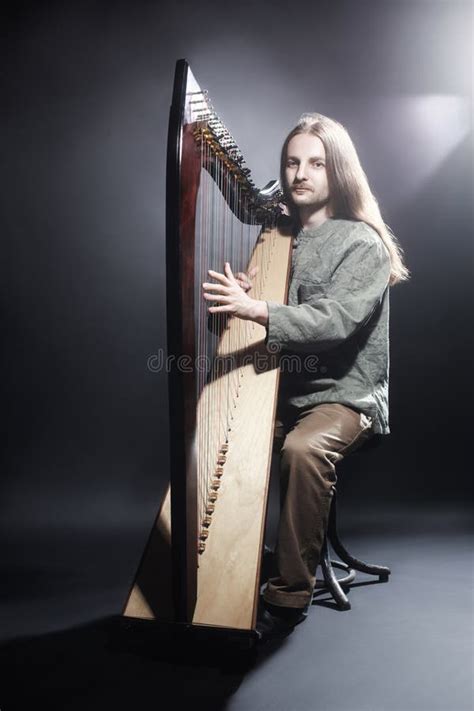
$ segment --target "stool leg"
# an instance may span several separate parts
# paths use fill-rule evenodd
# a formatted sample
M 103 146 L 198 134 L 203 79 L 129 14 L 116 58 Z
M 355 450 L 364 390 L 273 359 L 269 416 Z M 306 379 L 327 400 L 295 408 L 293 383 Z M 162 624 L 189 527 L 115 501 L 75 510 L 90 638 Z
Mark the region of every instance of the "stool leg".
M 334 572 L 332 562 L 329 555 L 329 551 L 327 543 L 327 538 L 325 537 L 323 545 L 321 559 L 320 563 L 324 578 L 327 588 L 333 597 L 340 610 L 347 610 L 351 609 L 351 605 L 347 597 L 341 587 Z
M 383 566 L 365 563 L 352 556 L 343 545 L 339 538 L 337 530 L 336 495 L 336 490 L 334 486 L 334 494 L 331 506 L 328 527 L 328 538 L 335 552 L 344 563 L 358 571 L 373 575 L 378 575 L 381 582 L 386 582 L 391 572 L 390 568 Z

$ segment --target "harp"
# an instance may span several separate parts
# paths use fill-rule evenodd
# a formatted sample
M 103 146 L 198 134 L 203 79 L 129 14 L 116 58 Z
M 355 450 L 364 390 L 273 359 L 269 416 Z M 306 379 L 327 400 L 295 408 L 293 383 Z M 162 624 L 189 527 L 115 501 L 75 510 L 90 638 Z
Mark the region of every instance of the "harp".
M 182 625 L 189 629 L 223 630 L 256 637 L 256 621 L 279 375 L 278 354 L 271 354 L 265 345 L 266 327 L 221 313 L 210 314 L 202 293 L 202 282 L 211 281 L 208 268 L 222 273 L 227 260 L 235 274 L 259 267 L 250 294 L 255 299 L 286 302 L 291 259 L 292 234 L 281 218 L 279 181 L 274 181 L 259 191 L 254 184 L 239 148 L 212 106 L 207 92 L 201 89 L 185 60 L 177 61 L 168 133 L 166 250 L 167 284 L 167 315 L 170 446 L 170 483 L 159 510 L 122 612 L 122 617 Z

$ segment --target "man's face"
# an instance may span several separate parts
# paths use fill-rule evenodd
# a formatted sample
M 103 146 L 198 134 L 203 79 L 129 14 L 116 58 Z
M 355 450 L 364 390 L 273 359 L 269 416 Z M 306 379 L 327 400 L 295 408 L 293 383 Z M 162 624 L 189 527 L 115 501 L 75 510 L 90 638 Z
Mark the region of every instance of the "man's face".
M 290 141 L 287 148 L 287 157 L 285 167 L 285 175 L 289 192 L 296 207 L 306 209 L 315 210 L 329 203 L 329 192 L 326 165 L 326 157 L 324 145 L 318 137 L 307 133 L 295 135 Z

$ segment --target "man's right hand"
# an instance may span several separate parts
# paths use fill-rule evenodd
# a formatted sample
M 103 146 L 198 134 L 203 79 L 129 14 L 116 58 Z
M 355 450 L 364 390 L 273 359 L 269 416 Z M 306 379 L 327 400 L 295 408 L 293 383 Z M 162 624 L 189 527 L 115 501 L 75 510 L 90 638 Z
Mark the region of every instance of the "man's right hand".
M 240 287 L 247 292 L 252 288 L 252 283 L 251 281 L 258 271 L 260 267 L 255 266 L 247 273 L 240 272 L 235 275 L 235 278 Z

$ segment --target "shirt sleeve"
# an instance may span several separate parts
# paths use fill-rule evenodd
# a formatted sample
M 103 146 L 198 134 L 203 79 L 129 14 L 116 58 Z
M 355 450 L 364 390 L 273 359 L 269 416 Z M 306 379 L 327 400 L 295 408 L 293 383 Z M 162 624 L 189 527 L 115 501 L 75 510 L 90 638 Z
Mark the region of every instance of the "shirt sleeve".
M 331 281 L 326 284 L 323 293 L 317 289 L 298 305 L 292 306 L 267 301 L 268 313 L 267 331 L 265 342 L 273 351 L 287 349 L 294 351 L 318 353 L 336 347 L 351 336 L 368 321 L 381 301 L 389 282 L 391 267 L 388 251 L 379 235 L 354 239 L 343 252 L 343 256 L 333 274 Z

